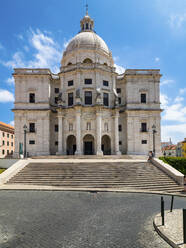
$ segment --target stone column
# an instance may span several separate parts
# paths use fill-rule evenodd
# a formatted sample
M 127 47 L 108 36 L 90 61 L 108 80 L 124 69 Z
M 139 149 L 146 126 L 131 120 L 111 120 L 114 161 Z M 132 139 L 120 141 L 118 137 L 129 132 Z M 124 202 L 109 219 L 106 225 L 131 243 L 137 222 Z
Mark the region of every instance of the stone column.
M 65 154 L 63 144 L 63 118 L 65 118 L 61 115 L 59 115 L 58 118 L 58 150 L 57 154 L 59 155 L 63 155 Z
M 101 128 L 102 130 L 102 119 L 101 114 L 102 113 L 98 112 L 96 114 L 96 137 L 97 135 L 96 140 L 97 140 L 96 149 L 97 147 L 96 151 L 96 155 L 103 155 L 103 153 L 101 149 L 101 144 L 102 132 Z
M 118 124 L 119 114 L 120 113 L 116 112 L 114 118 L 114 126 L 115 140 L 115 154 L 117 155 L 121 155 L 121 153 L 119 149 L 119 137 Z
M 81 144 L 81 111 L 79 110 L 77 110 L 76 115 L 76 150 L 75 154 L 78 155 L 82 155 Z

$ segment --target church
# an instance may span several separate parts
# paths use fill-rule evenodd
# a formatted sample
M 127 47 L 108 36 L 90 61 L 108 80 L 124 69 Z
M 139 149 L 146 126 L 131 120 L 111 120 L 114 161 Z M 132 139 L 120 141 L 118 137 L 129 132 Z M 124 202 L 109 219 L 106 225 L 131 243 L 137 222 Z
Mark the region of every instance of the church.
M 58 74 L 54 74 L 47 68 L 40 69 L 36 68 L 20 68 L 14 69 L 15 91 L 14 115 L 15 123 L 15 151 L 14 156 L 19 158 L 21 144 L 28 156 L 67 155 L 119 155 L 123 154 L 136 155 L 147 155 L 149 151 L 155 151 L 156 155 L 161 153 L 160 150 L 161 129 L 160 124 L 161 114 L 160 101 L 160 87 L 159 87 L 161 75 L 159 69 L 128 69 L 122 74 L 117 74 L 114 65 L 112 54 L 104 40 L 94 32 L 94 20 L 90 18 L 87 11 L 85 16 L 80 22 L 81 31 L 70 41 L 64 52 L 62 57 L 60 71 Z

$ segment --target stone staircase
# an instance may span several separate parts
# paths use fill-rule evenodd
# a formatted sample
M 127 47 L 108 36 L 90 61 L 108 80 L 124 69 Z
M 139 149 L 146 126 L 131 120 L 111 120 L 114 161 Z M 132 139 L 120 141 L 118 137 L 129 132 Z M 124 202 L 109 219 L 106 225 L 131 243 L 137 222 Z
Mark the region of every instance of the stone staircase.
M 29 164 L 17 174 L 8 181 L 7 184 L 20 184 L 29 185 L 50 186 L 54 186 L 66 188 L 105 188 L 126 189 L 169 192 L 170 193 L 183 191 L 183 187 L 179 186 L 176 182 L 163 172 L 150 163 L 146 162 L 99 162 L 95 162 L 69 163 L 31 163 Z

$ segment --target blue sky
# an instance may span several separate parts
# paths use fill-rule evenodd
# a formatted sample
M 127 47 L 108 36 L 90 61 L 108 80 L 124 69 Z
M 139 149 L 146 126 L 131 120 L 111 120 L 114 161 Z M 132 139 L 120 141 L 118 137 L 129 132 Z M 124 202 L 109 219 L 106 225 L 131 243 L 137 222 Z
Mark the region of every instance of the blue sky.
M 182 140 L 186 137 L 186 45 L 186 0 L 129 0 L 88 0 L 89 8 L 89 15 L 95 20 L 95 30 L 105 41 L 112 52 L 118 71 L 128 68 L 142 68 L 146 69 L 153 68 L 159 68 L 163 76 L 161 80 L 161 101 L 164 111 L 162 114 L 162 140 L 166 141 L 171 137 L 174 142 Z M 20 0 L 7 0 L 1 2 L 0 17 L 0 120 L 7 123 L 12 123 L 14 117 L 12 112 L 14 97 L 14 83 L 11 75 L 14 67 L 45 67 L 50 68 L 53 72 L 57 72 L 60 64 L 62 53 L 69 41 L 80 29 L 79 21 L 85 15 L 85 0 L 34 0 L 30 1 Z

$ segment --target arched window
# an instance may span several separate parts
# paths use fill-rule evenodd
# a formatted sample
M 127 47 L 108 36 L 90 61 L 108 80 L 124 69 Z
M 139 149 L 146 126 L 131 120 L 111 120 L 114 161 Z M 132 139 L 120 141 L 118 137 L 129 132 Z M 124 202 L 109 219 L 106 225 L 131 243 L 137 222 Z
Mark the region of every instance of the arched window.
M 89 26 L 87 22 L 86 24 L 86 30 L 90 29 L 89 28 Z
M 86 58 L 83 62 L 84 63 L 92 63 L 92 60 L 90 58 Z

